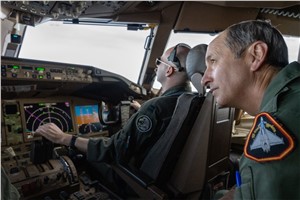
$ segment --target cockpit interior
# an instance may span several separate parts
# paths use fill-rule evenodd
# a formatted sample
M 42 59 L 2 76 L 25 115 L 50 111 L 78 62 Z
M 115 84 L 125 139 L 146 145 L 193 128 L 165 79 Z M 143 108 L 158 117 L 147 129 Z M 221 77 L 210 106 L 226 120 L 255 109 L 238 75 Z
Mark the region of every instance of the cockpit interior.
M 98 180 L 92 167 L 86 160 L 85 155 L 66 146 L 56 145 L 35 134 L 36 129 L 43 124 L 53 122 L 64 132 L 84 138 L 109 137 L 120 130 L 135 111 L 130 105 L 133 99 L 143 102 L 159 95 L 159 88 L 152 88 L 155 81 L 155 59 L 165 51 L 171 32 L 176 33 L 204 34 L 216 35 L 230 25 L 240 21 L 253 19 L 270 20 L 276 25 L 284 35 L 296 37 L 297 60 L 300 60 L 299 46 L 300 28 L 300 3 L 296 1 L 178 1 L 1 1 L 1 152 L 1 166 L 10 181 L 17 189 L 21 199 L 27 200 L 34 199 L 50 200 L 55 199 L 89 200 L 96 199 L 126 199 L 126 197 L 116 193 Z M 137 80 L 133 81 L 122 75 L 94 65 L 19 57 L 27 27 L 37 27 L 50 21 L 58 21 L 67 24 L 105 26 L 123 26 L 132 31 L 149 30 L 149 34 L 145 40 L 143 56 Z M 209 142 L 206 150 L 195 147 L 198 151 L 208 151 L 207 162 L 197 165 L 206 169 L 205 174 L 200 177 L 204 183 L 196 185 L 194 190 L 183 182 L 193 182 L 193 176 L 179 173 L 182 169 L 177 165 L 172 179 L 176 183 L 173 187 L 182 188 L 182 196 L 172 193 L 152 186 L 155 180 L 139 176 L 125 168 L 115 168 L 120 173 L 127 177 L 135 177 L 133 187 L 136 187 L 141 198 L 166 199 L 178 198 L 211 199 L 218 189 L 227 189 L 235 184 L 230 174 L 236 167 L 234 162 L 242 152 L 245 139 L 253 121 L 253 117 L 242 111 L 229 108 L 218 108 L 212 97 L 207 97 L 212 106 L 208 109 L 211 115 L 203 116 L 212 119 L 206 123 L 213 124 L 207 130 L 214 133 L 212 137 L 206 138 Z M 196 158 L 185 152 L 179 163 L 186 163 Z M 119 59 L 114 55 L 101 55 L 113 59 Z M 189 172 L 197 173 L 191 164 Z M 123 62 L 128 71 L 133 70 Z M 218 135 L 226 130 L 228 134 Z M 211 149 L 209 145 L 220 148 Z M 140 191 L 146 189 L 146 194 Z M 47 40 L 46 34 L 43 40 Z M 202 43 L 200 38 L 198 44 Z

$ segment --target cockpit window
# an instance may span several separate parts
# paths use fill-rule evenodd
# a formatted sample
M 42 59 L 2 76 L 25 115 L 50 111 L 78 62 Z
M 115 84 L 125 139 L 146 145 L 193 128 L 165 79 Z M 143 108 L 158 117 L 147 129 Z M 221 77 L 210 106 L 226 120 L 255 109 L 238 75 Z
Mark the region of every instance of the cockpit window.
M 204 44 L 208 44 L 217 36 L 215 35 L 209 34 L 189 33 L 176 33 L 172 32 L 169 39 L 166 49 L 170 48 L 170 47 L 174 46 L 179 43 L 185 43 L 192 47 L 196 46 L 196 45 L 204 43 Z M 155 78 L 155 81 L 153 87 L 153 88 L 158 89 L 162 86 L 161 85 Z M 192 90 L 195 91 L 197 90 L 192 86 Z
M 205 33 L 201 34 L 197 33 L 176 33 L 172 32 L 167 45 L 166 48 L 167 49 L 179 43 L 185 43 L 193 47 L 199 44 L 206 43 L 204 44 L 208 44 L 218 35 L 209 34 Z M 285 41 L 288 47 L 289 60 L 290 61 L 288 62 L 297 61 L 299 52 L 300 41 L 300 37 L 290 36 L 284 36 Z M 153 87 L 157 89 L 161 87 L 160 83 L 158 83 L 156 79 L 153 86 Z M 194 87 L 192 91 L 196 91 Z
M 109 71 L 121 75 L 130 80 L 137 83 L 142 64 L 143 59 L 145 52 L 144 47 L 145 39 L 149 34 L 149 30 L 128 31 L 126 27 L 106 26 L 85 25 L 65 24 L 61 22 L 55 22 L 51 21 L 39 25 L 35 27 L 28 26 L 24 38 L 19 57 L 24 58 L 67 63 L 89 65 Z

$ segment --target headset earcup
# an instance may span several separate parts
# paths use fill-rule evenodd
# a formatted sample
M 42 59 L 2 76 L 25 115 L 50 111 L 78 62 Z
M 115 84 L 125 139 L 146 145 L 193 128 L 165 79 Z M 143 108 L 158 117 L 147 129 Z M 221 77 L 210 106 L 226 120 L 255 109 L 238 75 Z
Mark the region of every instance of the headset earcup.
M 174 60 L 176 56 L 176 52 L 177 46 L 175 46 L 175 47 L 170 54 L 168 58 L 168 61 L 174 62 L 176 60 Z

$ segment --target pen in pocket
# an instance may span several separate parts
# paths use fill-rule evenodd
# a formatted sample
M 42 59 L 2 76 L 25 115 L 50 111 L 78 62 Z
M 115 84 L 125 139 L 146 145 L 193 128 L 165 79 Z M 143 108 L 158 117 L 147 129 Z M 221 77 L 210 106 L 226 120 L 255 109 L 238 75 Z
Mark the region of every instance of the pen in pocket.
M 237 171 L 235 172 L 236 180 L 236 187 L 240 187 L 242 183 L 241 182 L 241 177 L 239 171 Z

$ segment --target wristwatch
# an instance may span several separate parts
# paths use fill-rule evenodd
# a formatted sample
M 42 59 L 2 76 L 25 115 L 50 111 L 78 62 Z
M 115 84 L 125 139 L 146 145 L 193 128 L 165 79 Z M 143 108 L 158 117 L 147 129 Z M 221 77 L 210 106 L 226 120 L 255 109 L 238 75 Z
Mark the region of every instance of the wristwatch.
M 75 143 L 78 137 L 74 135 L 73 134 L 70 142 L 70 145 L 69 145 L 72 149 L 76 149 Z

